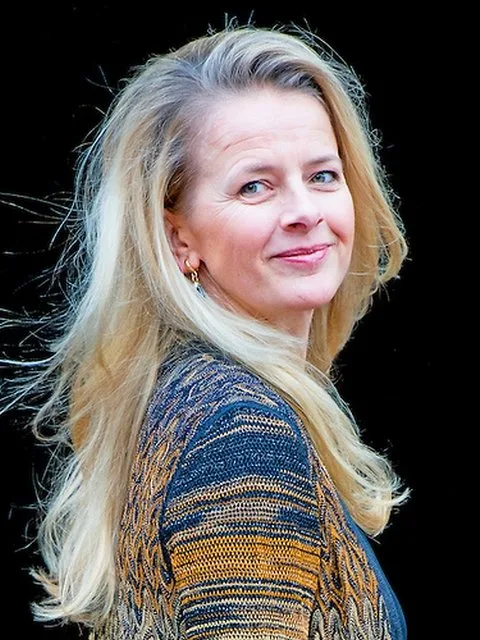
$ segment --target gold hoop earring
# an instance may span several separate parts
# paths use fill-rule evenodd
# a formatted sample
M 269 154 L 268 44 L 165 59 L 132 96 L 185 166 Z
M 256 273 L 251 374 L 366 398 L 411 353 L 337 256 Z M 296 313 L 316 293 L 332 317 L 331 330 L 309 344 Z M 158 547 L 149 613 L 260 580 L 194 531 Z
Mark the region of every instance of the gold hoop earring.
M 191 266 L 189 262 L 188 258 L 184 260 L 184 264 L 187 269 L 190 276 L 190 279 L 196 291 L 200 296 L 205 298 L 206 296 L 205 292 L 203 288 L 200 283 L 198 276 L 198 271 Z

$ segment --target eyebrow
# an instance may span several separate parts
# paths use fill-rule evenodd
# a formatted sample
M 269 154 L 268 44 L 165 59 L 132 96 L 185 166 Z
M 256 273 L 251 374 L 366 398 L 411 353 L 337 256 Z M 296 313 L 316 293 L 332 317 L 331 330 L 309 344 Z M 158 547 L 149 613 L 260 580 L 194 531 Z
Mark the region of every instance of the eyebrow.
M 255 174 L 261 172 L 268 172 L 274 170 L 275 166 L 271 164 L 259 163 L 254 163 L 252 164 L 248 164 L 243 167 L 241 167 L 239 172 L 243 174 Z M 311 160 L 306 163 L 307 167 L 323 164 L 327 163 L 325 162 L 335 161 L 341 165 L 339 166 L 343 166 L 341 158 L 335 154 L 327 154 Z

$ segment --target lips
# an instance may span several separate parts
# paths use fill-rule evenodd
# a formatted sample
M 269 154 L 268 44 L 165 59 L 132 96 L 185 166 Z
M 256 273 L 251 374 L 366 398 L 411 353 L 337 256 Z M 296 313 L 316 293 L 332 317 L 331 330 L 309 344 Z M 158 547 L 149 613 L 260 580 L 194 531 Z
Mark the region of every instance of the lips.
M 275 255 L 274 257 L 292 257 L 306 255 L 310 255 L 318 252 L 323 251 L 329 247 L 333 243 L 326 243 L 307 247 L 296 247 Z

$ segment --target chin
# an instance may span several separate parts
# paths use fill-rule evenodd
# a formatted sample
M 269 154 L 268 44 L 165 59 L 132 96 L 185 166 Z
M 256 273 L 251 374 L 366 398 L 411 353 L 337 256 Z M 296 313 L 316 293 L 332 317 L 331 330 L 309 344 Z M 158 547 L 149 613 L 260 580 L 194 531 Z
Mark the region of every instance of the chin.
M 330 303 L 334 297 L 338 289 L 333 289 L 335 290 L 322 292 L 321 295 L 317 292 L 309 296 L 297 296 L 290 308 L 293 310 L 295 309 L 299 311 L 306 311 L 310 310 L 313 311 L 322 307 Z

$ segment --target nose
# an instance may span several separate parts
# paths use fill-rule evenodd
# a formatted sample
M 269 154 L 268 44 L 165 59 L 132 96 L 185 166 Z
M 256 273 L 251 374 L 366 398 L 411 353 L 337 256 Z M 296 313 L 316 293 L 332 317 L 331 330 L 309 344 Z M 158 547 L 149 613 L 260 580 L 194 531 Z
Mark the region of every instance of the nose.
M 304 183 L 290 187 L 285 197 L 283 211 L 281 217 L 281 225 L 284 230 L 309 230 L 323 221 L 324 217 L 322 210 L 322 204 L 318 193 L 313 193 Z

